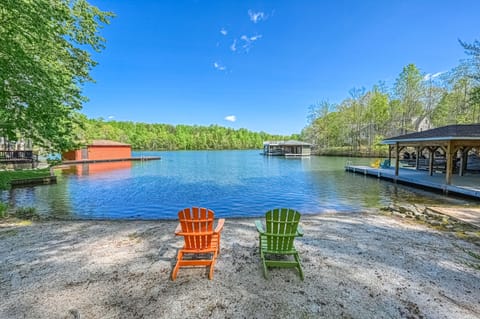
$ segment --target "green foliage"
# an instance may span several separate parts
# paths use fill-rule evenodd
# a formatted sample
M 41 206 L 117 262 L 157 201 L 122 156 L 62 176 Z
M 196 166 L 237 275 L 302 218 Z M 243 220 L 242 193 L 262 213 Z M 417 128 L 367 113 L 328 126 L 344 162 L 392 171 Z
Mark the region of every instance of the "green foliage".
M 2 202 L 0 202 L 0 218 L 5 218 L 7 215 L 7 211 L 8 205 Z
M 39 219 L 40 217 L 36 211 L 37 210 L 33 207 L 19 207 L 15 210 L 14 215 L 14 217 L 27 220 Z
M 166 124 L 153 124 L 111 121 L 105 122 L 101 119 L 90 119 L 85 122 L 84 138 L 88 141 L 96 139 L 108 139 L 131 144 L 133 149 L 144 150 L 209 150 L 232 149 L 257 149 L 263 147 L 263 141 L 268 140 L 285 140 L 292 139 L 299 136 L 288 136 L 272 135 L 262 132 L 258 133 L 242 129 L 237 130 L 216 125 L 207 126 L 195 126 L 179 125 L 175 126 Z
M 47 167 L 47 169 L 22 170 L 16 171 L 0 171 L 0 190 L 5 190 L 10 188 L 10 184 L 11 180 L 20 179 L 26 179 L 33 178 L 46 177 L 50 176 L 50 171 Z
M 32 139 L 36 145 L 52 151 L 60 151 L 71 148 L 78 139 L 75 135 L 80 124 L 78 112 L 86 99 L 81 93 L 81 86 L 87 81 L 92 81 L 89 72 L 96 63 L 91 58 L 91 51 L 99 51 L 103 48 L 105 40 L 98 35 L 98 30 L 110 21 L 111 13 L 101 11 L 84 0 L 2 0 L 0 6 L 0 117 L 4 125 L 0 125 L 0 135 L 15 141 L 18 135 Z
M 410 64 L 405 66 L 396 81 L 394 88 L 395 94 L 400 102 L 398 106 L 400 108 L 399 113 L 401 117 L 397 119 L 400 123 L 402 132 L 404 134 L 415 129 L 413 119 L 418 117 L 421 115 L 423 107 L 422 102 L 422 98 L 425 91 L 424 87 L 423 78 L 418 68 L 414 64 Z
M 58 165 L 62 163 L 62 160 L 61 159 L 53 158 L 47 158 L 46 160 L 49 166 L 52 167 Z

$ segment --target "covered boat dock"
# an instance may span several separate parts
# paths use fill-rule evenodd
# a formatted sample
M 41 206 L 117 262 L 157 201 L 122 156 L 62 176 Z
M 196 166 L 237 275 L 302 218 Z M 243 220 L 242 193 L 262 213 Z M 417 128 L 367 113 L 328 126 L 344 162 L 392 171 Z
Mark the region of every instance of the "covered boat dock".
M 263 154 L 269 156 L 299 157 L 310 156 L 311 154 L 311 144 L 300 141 L 291 140 L 287 141 L 265 141 L 263 144 Z
M 389 163 L 395 164 L 390 167 L 383 166 L 378 168 L 363 166 L 347 165 L 346 170 L 419 187 L 433 189 L 447 193 L 455 193 L 480 199 L 480 171 L 476 163 L 472 162 L 470 159 L 478 158 L 478 153 L 480 149 L 480 124 L 472 124 L 468 125 L 450 125 L 420 132 L 411 133 L 386 139 L 381 143 L 389 145 Z M 405 154 L 409 154 L 408 149 L 415 155 L 405 158 Z M 401 168 L 402 164 L 410 168 Z

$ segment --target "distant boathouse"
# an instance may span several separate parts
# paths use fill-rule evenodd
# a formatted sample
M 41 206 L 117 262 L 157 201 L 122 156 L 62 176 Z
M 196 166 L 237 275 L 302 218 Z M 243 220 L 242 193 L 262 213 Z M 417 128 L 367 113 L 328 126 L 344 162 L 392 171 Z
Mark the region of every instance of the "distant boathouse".
M 311 156 L 311 144 L 305 142 L 293 140 L 287 141 L 265 141 L 263 144 L 263 154 L 267 156 L 274 156 L 297 157 Z

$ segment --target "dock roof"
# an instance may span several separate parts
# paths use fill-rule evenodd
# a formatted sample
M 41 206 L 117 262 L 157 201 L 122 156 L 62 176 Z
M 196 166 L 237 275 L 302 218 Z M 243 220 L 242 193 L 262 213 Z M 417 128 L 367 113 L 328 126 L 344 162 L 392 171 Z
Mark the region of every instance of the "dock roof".
M 263 145 L 276 145 L 293 146 L 311 146 L 311 144 L 306 142 L 294 140 L 289 140 L 287 141 L 264 141 Z
M 382 144 L 394 144 L 398 142 L 415 142 L 438 141 L 461 140 L 480 140 L 480 124 L 468 124 L 464 125 L 450 125 L 432 129 L 420 132 L 416 132 L 398 136 L 385 139 L 382 142 Z
M 94 140 L 88 145 L 91 146 L 130 146 L 130 144 L 123 143 L 115 141 L 109 140 Z

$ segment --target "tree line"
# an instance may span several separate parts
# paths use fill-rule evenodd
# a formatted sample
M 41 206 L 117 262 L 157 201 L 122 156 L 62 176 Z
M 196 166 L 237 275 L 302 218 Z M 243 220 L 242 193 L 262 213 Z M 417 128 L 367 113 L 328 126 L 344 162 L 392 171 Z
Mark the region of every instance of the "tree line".
M 253 132 L 246 129 L 234 129 L 216 125 L 204 126 L 199 126 L 159 124 L 153 124 L 119 121 L 105 121 L 102 119 L 85 119 L 83 124 L 84 128 L 81 139 L 85 141 L 89 141 L 97 139 L 107 139 L 121 142 L 131 144 L 133 149 L 144 150 L 209 150 L 232 149 L 258 149 L 263 147 L 263 141 L 270 140 L 278 140 L 299 139 L 298 135 L 285 136 L 281 135 L 273 135 L 263 132 Z
M 426 129 L 452 124 L 463 124 L 480 123 L 480 41 L 470 44 L 459 41 L 464 48 L 468 57 L 451 70 L 445 73 L 425 74 L 414 64 L 406 65 L 396 79 L 392 87 L 388 87 L 381 82 L 369 90 L 355 88 L 350 91 L 348 97 L 338 104 L 324 100 L 309 107 L 308 123 L 301 135 L 303 139 L 315 144 L 320 153 L 327 152 L 373 153 L 386 149 L 379 142 L 386 138 Z

